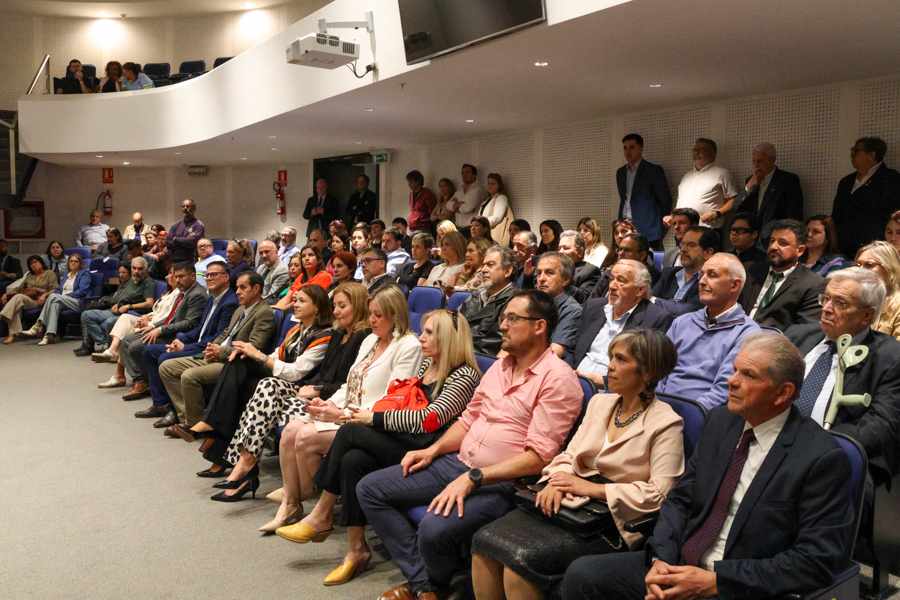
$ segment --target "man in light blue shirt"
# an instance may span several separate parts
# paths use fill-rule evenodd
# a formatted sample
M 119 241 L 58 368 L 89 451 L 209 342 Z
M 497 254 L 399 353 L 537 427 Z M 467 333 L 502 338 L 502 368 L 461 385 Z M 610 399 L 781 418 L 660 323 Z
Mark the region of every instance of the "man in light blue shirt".
M 281 233 L 281 246 L 278 252 L 278 259 L 286 265 L 289 265 L 291 257 L 296 254 L 300 253 L 300 249 L 296 246 L 297 230 L 292 227 L 285 227 Z
M 383 233 L 381 250 L 387 254 L 386 272 L 391 278 L 396 279 L 405 265 L 411 262 L 415 262 L 410 256 L 402 247 L 403 233 L 398 227 L 390 227 Z
M 151 89 L 155 87 L 153 81 L 145 74 L 141 72 L 141 67 L 135 63 L 131 62 L 126 62 L 123 66 L 123 76 L 121 84 L 122 91 L 131 91 L 147 89 Z
M 203 238 L 198 241 L 197 248 L 199 259 L 195 266 L 197 277 L 197 282 L 205 288 L 207 287 L 206 280 L 206 273 L 209 264 L 216 262 L 228 263 L 224 258 L 214 253 L 212 242 L 209 239 Z
M 80 228 L 78 235 L 76 237 L 76 245 L 79 247 L 87 247 L 95 249 L 101 244 L 108 241 L 106 233 L 109 229 L 108 225 L 101 223 L 101 216 L 99 212 L 95 210 L 90 213 L 90 224 Z

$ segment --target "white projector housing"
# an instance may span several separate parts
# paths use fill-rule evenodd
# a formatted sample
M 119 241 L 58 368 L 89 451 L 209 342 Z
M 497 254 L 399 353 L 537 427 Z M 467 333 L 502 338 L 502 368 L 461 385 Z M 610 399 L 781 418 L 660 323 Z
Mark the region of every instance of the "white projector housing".
M 287 63 L 327 69 L 334 69 L 357 60 L 359 56 L 360 45 L 356 42 L 343 40 L 335 36 L 319 33 L 313 33 L 293 41 L 286 49 L 286 59 Z

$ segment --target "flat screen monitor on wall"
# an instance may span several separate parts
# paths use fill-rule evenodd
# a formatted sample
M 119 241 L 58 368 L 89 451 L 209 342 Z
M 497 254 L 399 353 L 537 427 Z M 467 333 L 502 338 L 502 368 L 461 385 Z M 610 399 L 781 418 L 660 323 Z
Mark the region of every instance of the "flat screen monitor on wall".
M 399 4 L 407 63 L 412 64 L 420 62 L 542 22 L 546 20 L 543 0 L 399 0 Z

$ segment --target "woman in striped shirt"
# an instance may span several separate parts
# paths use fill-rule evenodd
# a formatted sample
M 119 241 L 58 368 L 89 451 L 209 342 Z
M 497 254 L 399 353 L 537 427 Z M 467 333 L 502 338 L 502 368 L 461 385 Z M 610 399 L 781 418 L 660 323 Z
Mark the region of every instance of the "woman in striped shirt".
M 323 492 L 313 511 L 298 524 L 286 526 L 276 530 L 279 536 L 295 542 L 322 541 L 334 530 L 333 510 L 339 496 L 343 501 L 337 525 L 347 527 L 350 548 L 341 565 L 324 580 L 325 586 L 346 583 L 356 574 L 366 571 L 372 553 L 365 540 L 366 519 L 356 495 L 356 485 L 362 477 L 374 471 L 398 464 L 408 451 L 425 448 L 437 440 L 465 409 L 480 381 L 481 375 L 476 366 L 471 333 L 466 319 L 455 311 L 437 310 L 425 315 L 420 341 L 425 359 L 416 373 L 429 404 L 421 410 L 390 410 L 383 412 L 351 408 L 352 415 L 344 418 L 345 424 L 339 429 L 330 448 L 312 480 Z

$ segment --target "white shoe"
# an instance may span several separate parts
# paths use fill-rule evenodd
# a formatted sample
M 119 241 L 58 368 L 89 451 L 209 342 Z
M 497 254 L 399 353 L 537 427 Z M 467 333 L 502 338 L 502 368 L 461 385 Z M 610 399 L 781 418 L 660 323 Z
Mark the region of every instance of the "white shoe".
M 105 389 L 125 387 L 127 382 L 118 380 L 114 376 L 105 382 L 98 384 L 98 388 Z
M 42 339 L 37 345 L 40 346 L 45 346 L 49 344 L 53 344 L 54 340 L 52 334 L 46 334 Z
M 34 338 L 40 337 L 43 333 L 44 329 L 40 322 L 38 322 L 28 330 L 20 334 L 21 337 Z

